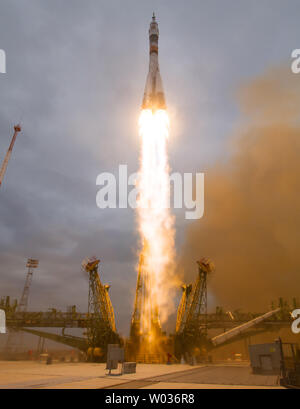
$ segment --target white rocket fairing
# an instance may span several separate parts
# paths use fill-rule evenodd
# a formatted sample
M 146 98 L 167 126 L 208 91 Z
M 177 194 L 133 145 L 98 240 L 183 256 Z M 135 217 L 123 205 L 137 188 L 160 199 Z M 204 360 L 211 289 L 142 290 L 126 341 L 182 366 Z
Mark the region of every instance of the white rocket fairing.
M 162 109 L 166 109 L 166 105 L 162 82 L 159 69 L 158 56 L 158 44 L 159 32 L 158 25 L 156 21 L 155 14 L 153 13 L 152 21 L 150 24 L 149 35 L 150 49 L 150 53 L 149 72 L 147 77 L 146 84 L 142 106 L 142 109 L 149 109 L 153 110 Z

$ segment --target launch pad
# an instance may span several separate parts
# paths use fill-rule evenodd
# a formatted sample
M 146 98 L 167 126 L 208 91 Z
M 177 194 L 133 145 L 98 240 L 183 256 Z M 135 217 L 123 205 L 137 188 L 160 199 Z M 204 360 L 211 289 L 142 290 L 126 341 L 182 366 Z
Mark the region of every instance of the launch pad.
M 118 344 L 125 346 L 126 360 L 140 363 L 159 364 L 166 363 L 171 354 L 178 363 L 183 358 L 185 362 L 192 362 L 192 358 L 199 362 L 207 361 L 210 352 L 214 349 L 237 340 L 246 339 L 261 333 L 274 331 L 291 326 L 292 321 L 290 313 L 291 308 L 282 300 L 278 303 L 281 307 L 266 314 L 231 312 L 224 312 L 219 306 L 215 313 L 207 313 L 207 277 L 214 269 L 210 260 L 204 258 L 197 263 L 198 269 L 198 274 L 193 285 L 183 285 L 182 290 L 182 298 L 178 307 L 175 333 L 168 336 L 164 332 L 159 321 L 159 314 L 157 307 L 153 309 L 151 333 L 141 333 L 140 319 L 144 301 L 143 297 L 147 280 L 141 259 L 138 274 L 136 295 L 130 328 L 130 338 L 126 340 L 119 337 L 115 324 L 114 311 L 108 294 L 109 286 L 102 284 L 99 272 L 100 259 L 88 259 L 83 263 L 83 267 L 89 278 L 89 308 L 87 313 L 78 313 L 75 306 L 64 312 L 53 309 L 47 312 L 31 312 L 20 308 L 17 301 L 11 302 L 9 297 L 0 299 L 0 308 L 6 312 L 8 329 L 13 337 L 19 337 L 23 331 L 37 336 L 41 339 L 47 339 L 70 346 L 83 352 L 87 360 L 101 362 L 105 361 L 107 344 Z M 81 328 L 86 330 L 86 338 L 78 337 L 65 334 L 65 328 Z M 62 328 L 62 333 L 57 335 L 37 328 Z M 221 335 L 211 338 L 208 332 L 217 330 Z M 27 300 L 29 293 L 28 280 L 26 280 Z M 295 299 L 293 307 L 297 307 Z M 17 350 L 9 352 L 17 354 Z
M 202 365 L 192 368 L 188 365 L 149 365 L 139 364 L 137 373 L 121 377 L 106 376 L 105 364 L 79 363 L 63 363 L 55 362 L 51 365 L 45 365 L 32 361 L 22 362 L 1 362 L 0 381 L 0 389 L 108 389 L 116 389 L 114 396 L 118 396 L 118 389 L 196 389 L 237 388 L 241 389 L 254 388 L 279 388 L 276 376 L 251 375 L 251 370 L 247 363 L 207 366 Z

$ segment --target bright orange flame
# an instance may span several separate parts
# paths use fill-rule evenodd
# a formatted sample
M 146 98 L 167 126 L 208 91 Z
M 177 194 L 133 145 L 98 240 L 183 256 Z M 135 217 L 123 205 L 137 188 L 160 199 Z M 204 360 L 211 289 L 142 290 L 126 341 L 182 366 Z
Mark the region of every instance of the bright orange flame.
M 167 142 L 169 135 L 169 120 L 167 112 L 163 110 L 152 111 L 147 109 L 141 112 L 139 123 L 140 134 L 142 141 L 139 182 L 138 215 L 139 231 L 143 246 L 143 262 L 147 277 L 148 287 L 145 296 L 144 305 L 141 314 L 141 329 L 144 334 L 151 334 L 153 317 L 159 315 L 160 321 L 166 321 L 170 305 L 170 297 L 171 283 L 174 255 L 174 218 L 169 210 L 170 196 L 169 170 L 167 150 Z

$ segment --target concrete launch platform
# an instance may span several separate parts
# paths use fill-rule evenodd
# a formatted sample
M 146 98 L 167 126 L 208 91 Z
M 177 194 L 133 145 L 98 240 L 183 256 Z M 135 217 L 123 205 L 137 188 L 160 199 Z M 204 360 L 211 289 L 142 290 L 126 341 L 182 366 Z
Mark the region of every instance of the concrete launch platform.
M 83 363 L 55 363 L 48 365 L 41 363 L 25 361 L 21 362 L 14 362 L 0 361 L 0 389 L 97 389 L 101 388 L 132 389 L 162 389 L 166 388 L 173 389 L 217 389 L 224 388 L 229 389 L 279 388 L 276 376 L 270 376 L 252 375 L 250 368 L 247 364 L 221 364 L 197 366 L 193 367 L 186 365 L 147 365 L 141 364 L 137 366 L 137 373 L 120 376 L 106 376 L 105 364 Z

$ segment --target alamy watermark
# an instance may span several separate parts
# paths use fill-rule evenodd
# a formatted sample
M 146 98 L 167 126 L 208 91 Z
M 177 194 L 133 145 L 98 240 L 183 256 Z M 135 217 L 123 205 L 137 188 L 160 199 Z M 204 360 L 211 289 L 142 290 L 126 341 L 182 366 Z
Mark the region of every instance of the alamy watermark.
M 6 315 L 4 310 L 0 310 L 0 334 L 5 334 L 6 332 Z
M 300 332 L 300 309 L 295 309 L 291 314 L 294 320 L 292 324 L 292 332 L 295 334 L 299 334 Z
M 138 200 L 139 190 L 139 173 L 135 173 L 128 175 L 127 165 L 119 165 L 118 179 L 114 174 L 107 172 L 99 174 L 96 180 L 96 185 L 102 188 L 97 192 L 96 201 L 97 206 L 101 209 L 114 209 L 118 208 L 122 209 L 129 208 L 136 209 Z M 185 218 L 190 220 L 203 218 L 204 210 L 204 173 L 196 173 L 194 176 L 191 172 L 182 174 L 175 172 L 169 176 L 170 199 L 167 204 L 161 205 L 165 208 L 186 209 Z
M 291 56 L 293 60 L 291 65 L 291 69 L 294 74 L 299 74 L 300 72 L 300 49 L 294 49 L 291 54 Z
M 0 73 L 5 74 L 6 72 L 6 54 L 4 50 L 2 49 L 0 49 Z

